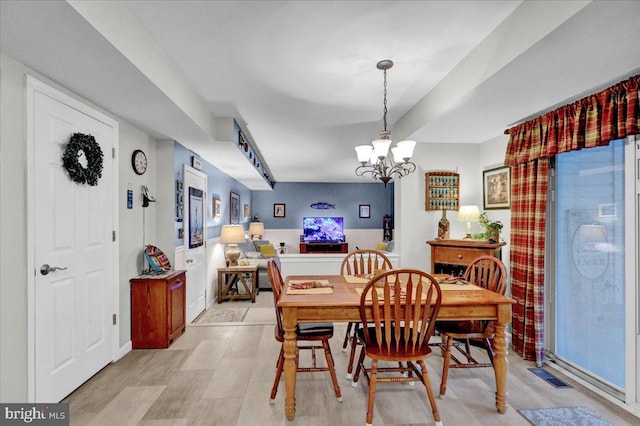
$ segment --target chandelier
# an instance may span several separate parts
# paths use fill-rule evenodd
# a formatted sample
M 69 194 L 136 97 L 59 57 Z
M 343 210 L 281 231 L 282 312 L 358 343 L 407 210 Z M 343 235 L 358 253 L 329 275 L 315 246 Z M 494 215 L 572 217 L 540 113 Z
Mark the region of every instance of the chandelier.
M 357 176 L 364 176 L 369 172 L 372 178 L 383 182 L 386 188 L 387 183 L 391 181 L 396 174 L 399 179 L 413 172 L 416 168 L 415 164 L 410 161 L 416 142 L 408 140 L 397 142 L 395 147 L 391 148 L 392 156 L 388 155 L 390 146 L 393 142 L 390 138 L 391 132 L 387 130 L 387 70 L 393 66 L 392 60 L 383 60 L 377 63 L 377 68 L 384 71 L 384 93 L 383 114 L 384 130 L 379 133 L 379 139 L 372 141 L 371 145 L 362 145 L 355 147 L 358 159 L 361 165 L 356 168 L 355 172 Z

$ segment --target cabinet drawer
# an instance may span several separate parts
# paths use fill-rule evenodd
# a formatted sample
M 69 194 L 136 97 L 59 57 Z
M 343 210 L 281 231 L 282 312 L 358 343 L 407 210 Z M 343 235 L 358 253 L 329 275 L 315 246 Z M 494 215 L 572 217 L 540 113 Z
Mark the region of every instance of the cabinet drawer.
M 465 265 L 470 263 L 479 256 L 486 255 L 493 255 L 493 250 L 489 249 L 485 250 L 470 248 L 444 247 L 439 247 L 435 250 L 434 263 L 443 263 Z

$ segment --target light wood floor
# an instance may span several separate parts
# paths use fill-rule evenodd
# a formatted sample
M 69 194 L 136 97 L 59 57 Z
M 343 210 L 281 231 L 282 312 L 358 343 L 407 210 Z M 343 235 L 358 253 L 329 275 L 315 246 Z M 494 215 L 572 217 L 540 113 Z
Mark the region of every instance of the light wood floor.
M 331 344 L 344 402 L 336 400 L 327 372 L 298 374 L 297 387 L 297 409 L 294 421 L 287 422 L 284 415 L 284 384 L 282 379 L 275 405 L 269 405 L 269 396 L 274 377 L 276 360 L 280 347 L 273 337 L 273 327 L 267 314 L 269 306 L 272 310 L 272 293 L 262 291 L 255 305 L 242 301 L 225 303 L 245 303 L 251 305 L 245 323 L 235 325 L 223 324 L 194 324 L 167 350 L 134 350 L 115 363 L 109 365 L 63 401 L 70 404 L 71 425 L 131 425 L 152 426 L 185 425 L 331 425 L 363 425 L 365 421 L 368 387 L 364 379 L 355 389 L 345 377 L 348 354 L 340 351 L 346 325 L 337 323 Z M 500 426 L 530 425 L 516 410 L 521 408 L 587 406 L 615 425 L 638 425 L 640 420 L 568 379 L 554 373 L 575 387 L 571 389 L 556 389 L 526 369 L 535 366 L 510 353 L 509 394 L 509 408 L 506 414 L 498 414 L 495 408 L 493 370 L 487 368 L 450 371 L 446 399 L 435 399 L 443 422 L 446 426 Z M 433 425 L 432 416 L 423 386 L 419 384 L 412 388 L 405 384 L 381 384 L 377 386 L 374 425 Z M 434 353 L 428 360 L 429 373 L 434 393 L 438 394 L 442 359 L 439 353 Z

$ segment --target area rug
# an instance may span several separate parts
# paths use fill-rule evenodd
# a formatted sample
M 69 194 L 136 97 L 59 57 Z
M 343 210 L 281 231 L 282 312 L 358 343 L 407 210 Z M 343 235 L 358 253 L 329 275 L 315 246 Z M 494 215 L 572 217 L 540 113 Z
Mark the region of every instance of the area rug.
M 518 412 L 522 415 L 534 426 L 612 426 L 614 425 L 604 419 L 588 407 L 581 406 L 575 407 L 544 408 L 532 409 L 519 409 Z
M 211 323 L 242 322 L 247 314 L 248 307 L 236 307 L 218 306 L 216 305 L 201 315 L 194 323 L 200 324 Z

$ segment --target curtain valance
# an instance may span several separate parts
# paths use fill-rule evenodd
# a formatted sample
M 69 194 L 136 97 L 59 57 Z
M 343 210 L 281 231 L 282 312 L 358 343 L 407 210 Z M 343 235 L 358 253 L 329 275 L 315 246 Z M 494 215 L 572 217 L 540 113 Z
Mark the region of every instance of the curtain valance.
M 506 131 L 510 136 L 505 159 L 505 165 L 513 166 L 568 151 L 605 145 L 614 140 L 640 133 L 640 75 L 636 75 L 607 89 L 551 111 L 541 116 L 514 126 Z

